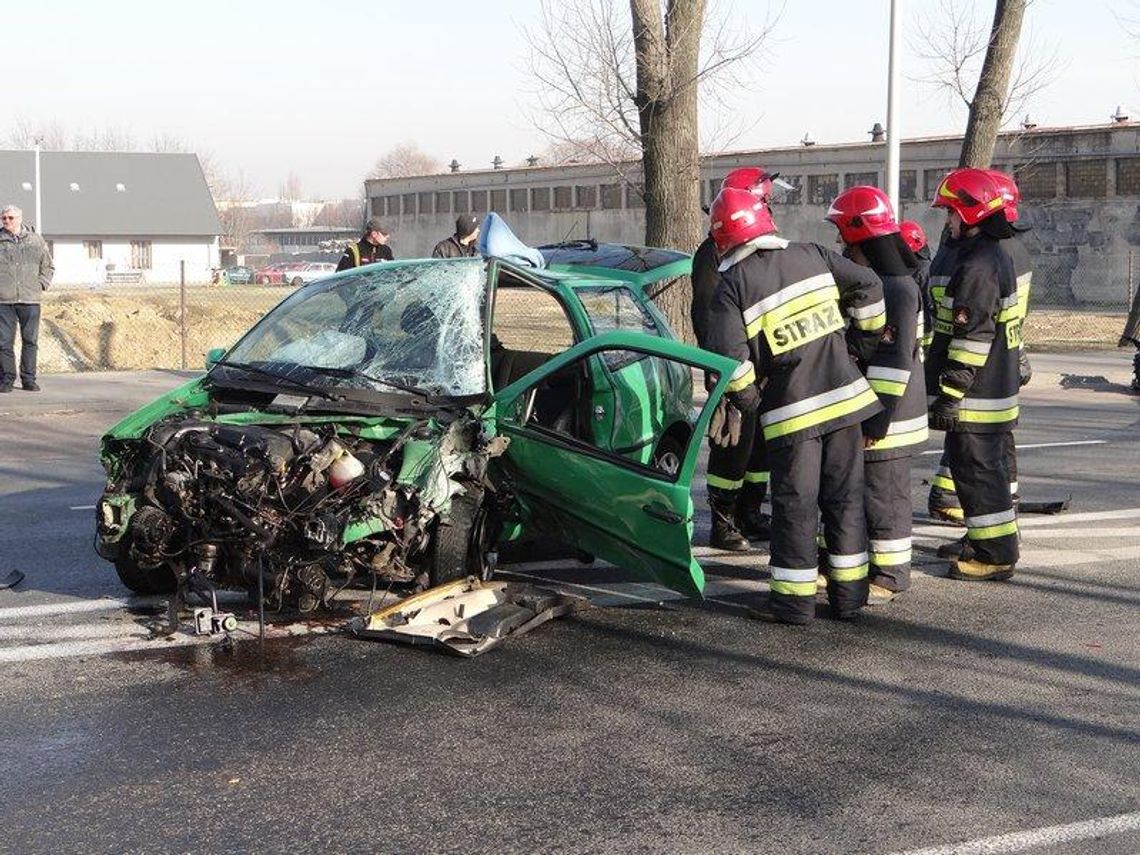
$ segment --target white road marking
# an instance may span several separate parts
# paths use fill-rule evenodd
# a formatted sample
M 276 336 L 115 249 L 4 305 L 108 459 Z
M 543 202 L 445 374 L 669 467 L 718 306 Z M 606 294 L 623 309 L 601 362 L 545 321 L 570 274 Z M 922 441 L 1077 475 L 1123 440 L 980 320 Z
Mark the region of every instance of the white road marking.
M 1026 444 L 1020 444 L 1016 445 L 1016 450 L 1026 450 L 1046 448 L 1085 446 L 1107 444 L 1109 440 L 1084 440 L 1080 441 L 1069 441 L 1048 443 Z M 941 455 L 944 451 L 941 449 L 931 449 L 920 453 L 920 456 L 924 456 Z
M 1015 832 L 959 843 L 907 851 L 901 855 L 995 855 L 999 853 L 1011 853 L 1119 834 L 1140 830 L 1140 812 L 1136 812 L 1062 825 L 1050 826 L 1027 831 Z
M 1140 518 L 1140 508 L 1117 509 L 1119 510 L 1075 513 L 1065 513 L 1049 516 L 1027 516 L 1022 514 L 1019 518 L 1019 527 L 1024 528 L 1041 527 L 1075 523 L 1093 522 L 1111 520 Z
M 120 622 L 106 621 L 101 623 L 72 625 L 59 625 L 52 623 L 23 624 L 0 626 L 0 640 L 8 641 L 35 642 L 53 642 L 71 639 L 84 640 L 91 640 L 99 638 L 148 638 L 151 634 L 146 627 L 134 622 Z
M 92 510 L 96 508 L 96 505 L 80 505 L 76 506 L 71 506 L 70 509 L 72 511 L 79 511 Z
M 137 596 L 125 598 L 105 598 L 47 603 L 36 605 L 0 608 L 0 621 L 17 620 L 36 617 L 112 610 L 135 607 L 150 608 L 165 608 L 169 598 L 164 596 Z M 218 591 L 218 603 L 248 602 L 247 596 L 239 592 Z

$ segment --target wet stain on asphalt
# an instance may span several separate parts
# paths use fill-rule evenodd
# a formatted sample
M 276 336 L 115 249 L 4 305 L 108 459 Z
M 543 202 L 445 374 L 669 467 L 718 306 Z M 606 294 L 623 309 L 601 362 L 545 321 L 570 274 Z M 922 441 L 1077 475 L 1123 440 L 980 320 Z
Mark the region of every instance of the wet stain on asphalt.
M 300 651 L 317 639 L 316 635 L 292 638 L 259 640 L 244 640 L 237 644 L 220 638 L 216 643 L 184 646 L 117 654 L 122 660 L 137 663 L 160 663 L 172 666 L 196 676 L 216 675 L 229 679 L 248 681 L 269 677 L 288 680 L 302 681 L 317 677 L 319 670 L 303 661 Z

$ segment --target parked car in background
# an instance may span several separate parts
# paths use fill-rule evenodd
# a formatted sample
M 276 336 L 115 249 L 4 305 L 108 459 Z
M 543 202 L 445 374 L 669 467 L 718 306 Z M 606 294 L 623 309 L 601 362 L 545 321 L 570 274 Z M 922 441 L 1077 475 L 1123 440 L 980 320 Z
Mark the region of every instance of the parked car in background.
M 295 265 L 297 262 L 277 262 L 279 263 L 270 264 L 257 269 L 254 275 L 254 280 L 255 284 L 284 284 L 284 274 L 287 269 Z
M 243 266 L 235 266 L 223 269 L 222 274 L 225 281 L 229 284 L 251 284 L 254 280 L 254 272 L 250 267 L 242 265 Z
M 285 281 L 294 288 L 299 286 L 328 276 L 336 272 L 336 265 L 328 262 L 309 262 L 301 266 L 292 268 L 284 273 Z

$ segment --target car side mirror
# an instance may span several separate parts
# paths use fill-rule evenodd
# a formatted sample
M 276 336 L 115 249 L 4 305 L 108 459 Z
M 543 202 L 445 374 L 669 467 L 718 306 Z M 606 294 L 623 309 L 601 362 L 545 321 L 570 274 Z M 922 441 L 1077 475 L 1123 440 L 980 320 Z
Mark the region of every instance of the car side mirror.
M 205 356 L 205 368 L 208 372 L 218 362 L 222 360 L 226 352 L 226 348 L 222 347 L 216 347 L 210 349 Z

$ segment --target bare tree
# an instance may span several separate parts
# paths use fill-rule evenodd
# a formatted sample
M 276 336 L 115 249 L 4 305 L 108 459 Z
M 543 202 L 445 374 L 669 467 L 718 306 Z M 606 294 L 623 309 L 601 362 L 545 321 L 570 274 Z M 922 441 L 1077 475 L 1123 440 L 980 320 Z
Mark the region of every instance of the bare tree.
M 278 197 L 284 201 L 299 201 L 302 196 L 302 190 L 300 178 L 295 171 L 290 171 L 285 181 L 278 187 Z
M 733 24 L 724 8 L 707 5 L 706 0 L 629 0 L 628 18 L 617 0 L 542 0 L 539 25 L 523 32 L 530 48 L 529 73 L 537 106 L 531 119 L 567 160 L 607 163 L 618 177 L 643 195 L 646 203 L 646 242 L 653 245 L 694 248 L 706 232 L 700 210 L 698 105 L 703 97 L 740 81 L 732 75 L 747 65 L 776 22 L 770 16 L 759 29 Z M 688 332 L 688 287 L 670 289 L 660 300 L 677 330 Z
M 405 177 L 438 173 L 443 171 L 443 164 L 439 159 L 422 151 L 414 142 L 405 142 L 394 147 L 376 161 L 367 174 L 366 178 L 390 178 Z
M 929 68 L 928 75 L 915 78 L 944 93 L 951 103 L 959 103 L 969 112 L 959 165 L 989 166 L 1000 128 L 1023 111 L 1035 95 L 1051 84 L 1062 68 L 1056 47 L 1039 43 L 1031 34 L 1022 44 L 1021 33 L 1025 12 L 1034 0 L 995 0 L 994 20 L 988 31 L 978 20 L 971 5 L 943 0 L 934 15 L 917 24 L 912 47 Z
M 223 229 L 222 246 L 238 253 L 244 251 L 250 234 L 257 226 L 257 214 L 254 204 L 256 198 L 252 187 L 242 171 L 231 176 L 221 172 L 215 172 L 214 184 L 211 188 L 219 218 Z
M 344 226 L 355 229 L 363 219 L 364 201 L 359 198 L 349 198 L 326 203 L 314 218 L 313 224 L 318 226 L 335 227 Z
M 65 150 L 67 146 L 67 134 L 64 126 L 55 119 L 47 122 L 35 123 L 22 118 L 15 121 L 3 139 L 4 145 L 17 149 L 32 149 L 38 141 L 42 149 L 52 151 Z

